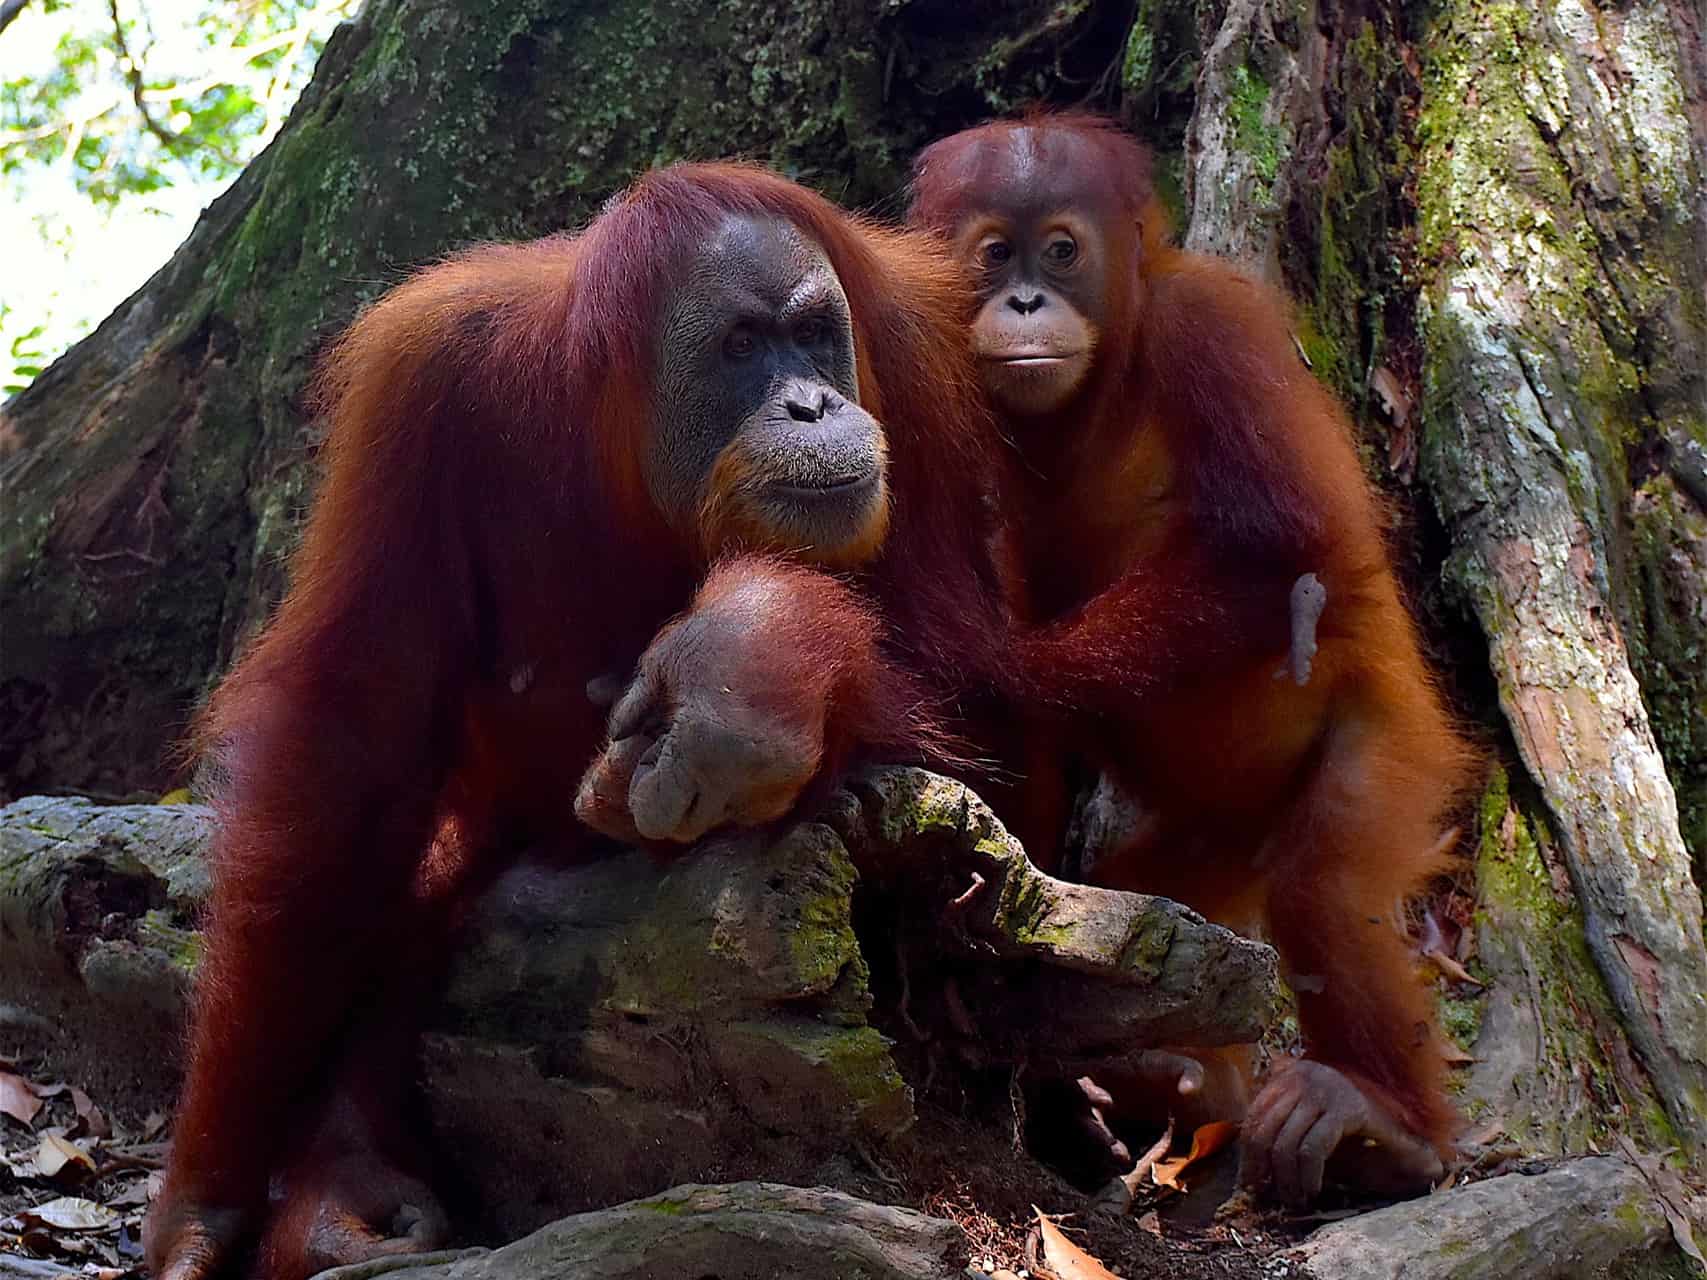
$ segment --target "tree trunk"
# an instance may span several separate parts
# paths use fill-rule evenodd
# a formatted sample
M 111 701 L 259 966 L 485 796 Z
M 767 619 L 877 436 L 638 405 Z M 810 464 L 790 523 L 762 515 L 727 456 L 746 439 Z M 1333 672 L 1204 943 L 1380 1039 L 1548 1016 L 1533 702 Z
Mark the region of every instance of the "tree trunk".
M 1435 0 L 1086 0 L 727 3 L 377 0 L 335 37 L 292 120 L 157 277 L 3 412 L 0 465 L 9 496 L 0 535 L 0 793 L 56 786 L 123 794 L 167 784 L 167 749 L 200 695 L 276 599 L 306 492 L 315 433 L 302 396 L 318 346 L 404 269 L 469 240 L 572 227 L 641 167 L 681 157 L 743 153 L 773 164 L 849 204 L 894 212 L 909 156 L 921 142 L 1035 98 L 1112 109 L 1152 143 L 1188 245 L 1241 257 L 1294 293 L 1300 353 L 1351 404 L 1394 515 L 1392 541 L 1454 697 L 1501 766 L 1465 824 L 1475 983 L 1445 993 L 1446 1022 L 1475 1058 L 1462 1083 L 1475 1130 L 1535 1151 L 1591 1149 L 1613 1129 L 1700 1155 L 1707 1144 L 1707 969 L 1699 891 L 1707 830 L 1707 52 L 1691 0 Z
M 1457 0 L 1443 6 L 1424 40 L 1425 92 L 1418 141 L 1427 462 L 1436 503 L 1453 542 L 1447 571 L 1480 620 L 1506 721 L 1536 793 L 1537 854 L 1564 862 L 1580 908 L 1566 924 L 1585 944 L 1680 1145 L 1697 1156 L 1707 1152 L 1707 962 L 1701 905 L 1679 823 L 1677 799 L 1649 717 L 1670 718 L 1682 735 L 1679 772 L 1686 782 L 1702 768 L 1687 746 L 1707 709 L 1701 666 L 1668 666 L 1671 597 L 1653 578 L 1701 552 L 1702 511 L 1678 491 L 1707 436 L 1707 317 L 1703 313 L 1703 168 L 1684 108 L 1685 57 L 1702 55 L 1683 5 L 1582 6 L 1570 0 L 1514 10 Z M 1517 919 L 1532 915 L 1526 902 L 1505 899 L 1485 874 L 1483 901 Z M 1706 560 L 1680 577 L 1693 582 L 1696 646 Z M 1485 832 L 1483 860 L 1514 858 Z M 1637 543 L 1652 557 L 1644 575 Z
M 1448 1019 L 1478 1060 L 1463 1080 L 1467 1104 L 1482 1134 L 1504 1132 L 1534 1150 L 1589 1149 L 1613 1126 L 1701 1154 L 1707 1141 L 1707 954 L 1678 793 L 1699 860 L 1707 742 L 1707 541 L 1707 492 L 1700 480 L 1707 432 L 1706 224 L 1701 32 L 1683 3 L 1588 7 L 1571 0 L 1517 6 L 1455 0 L 1407 17 L 1381 5 L 1229 0 L 1219 23 L 1207 23 L 1186 165 L 1190 247 L 1242 256 L 1299 296 L 1300 350 L 1362 413 L 1373 464 L 1395 499 L 1414 590 L 1456 666 L 1461 703 L 1490 717 L 1516 777 L 1500 772 L 1480 806 L 1475 885 L 1482 995 L 1448 1001 Z M 1475 651 L 1462 650 L 1464 610 L 1475 627 Z M 1412 484 L 1420 455 L 1426 498 Z
M 278 139 L 207 212 L 172 262 L 4 410 L 0 454 L 8 500 L 0 534 L 0 594 L 7 614 L 0 663 L 0 794 L 61 786 L 121 795 L 164 789 L 172 775 L 170 750 L 198 699 L 276 600 L 308 491 L 316 432 L 303 401 L 316 351 L 356 310 L 408 270 L 470 240 L 529 237 L 579 224 L 640 170 L 669 160 L 742 154 L 769 163 L 851 205 L 893 208 L 912 153 L 936 135 L 1054 89 L 1090 91 L 1118 60 L 1129 12 L 1114 0 L 955 5 L 805 0 L 779 5 L 683 0 L 508 0 L 473 7 L 442 0 L 375 0 L 330 40 L 313 80 Z

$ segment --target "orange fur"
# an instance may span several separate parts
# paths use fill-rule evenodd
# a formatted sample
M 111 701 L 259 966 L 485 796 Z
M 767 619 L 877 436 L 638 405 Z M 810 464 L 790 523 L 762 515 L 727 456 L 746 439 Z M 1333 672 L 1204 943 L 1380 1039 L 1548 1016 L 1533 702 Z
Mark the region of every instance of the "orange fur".
M 749 491 L 760 491 L 768 478 L 752 463 L 738 435 L 719 455 L 713 465 L 698 518 L 699 534 L 708 559 L 735 549 L 798 551 L 802 555 L 829 568 L 852 568 L 867 563 L 878 555 L 888 534 L 891 512 L 891 497 L 886 477 L 880 504 L 858 538 L 829 554 L 817 548 L 777 547 L 766 522 L 753 509 Z M 879 457 L 886 463 L 887 448 L 879 441 Z
M 1141 836 L 1093 869 L 1101 883 L 1170 895 L 1224 922 L 1265 926 L 1296 989 L 1308 1052 L 1351 1076 L 1441 1150 L 1457 1122 L 1445 1094 L 1431 998 L 1416 973 L 1395 906 L 1446 868 L 1438 837 L 1475 764 L 1438 697 L 1386 555 L 1378 504 L 1362 472 L 1346 415 L 1294 355 L 1285 300 L 1220 261 L 1169 248 L 1143 149 L 1102 120 L 1036 115 L 959 134 L 924 152 L 916 172 L 914 219 L 959 242 L 991 212 L 965 192 L 1001 190 L 1003 148 L 1019 129 L 1031 129 L 1031 185 L 1059 180 L 1063 205 L 1088 181 L 1122 192 L 1126 223 L 1102 228 L 1115 247 L 1108 279 L 1123 281 L 1084 389 L 1051 419 L 1007 422 L 1023 458 L 1006 486 L 1035 627 L 1018 640 L 1025 696 L 1137 797 L 1147 817 Z M 1313 675 L 1305 686 L 1274 676 L 1288 656 L 1290 587 L 1311 572 L 1328 587 Z
M 650 501 L 641 471 L 654 327 L 674 274 L 729 214 L 779 216 L 805 231 L 831 259 L 853 312 L 862 404 L 886 426 L 893 514 L 852 581 L 769 561 L 746 562 L 748 577 L 785 576 L 802 618 L 822 620 L 797 637 L 802 652 L 772 674 L 799 684 L 834 672 L 824 770 L 839 768 L 862 742 L 937 744 L 929 711 L 965 668 L 993 667 L 1000 600 L 989 552 L 988 441 L 961 322 L 961 272 L 929 236 L 851 219 L 821 197 L 752 165 L 682 165 L 645 176 L 579 235 L 473 249 L 421 273 L 371 306 L 332 350 L 319 386 L 330 425 L 323 478 L 281 609 L 210 702 L 196 733 L 224 776 L 207 944 L 170 1167 L 147 1232 L 151 1265 L 191 1266 L 200 1225 L 262 1215 L 269 1177 L 288 1157 L 286 1134 L 363 1032 L 357 999 L 407 1005 L 442 955 L 456 889 L 491 874 L 505 850 L 544 840 L 582 857 L 598 846 L 572 815 L 576 783 L 604 740 L 604 714 L 585 695 L 589 679 L 629 671 L 658 628 L 686 605 L 721 540 L 672 531 Z M 269 1237 L 266 1265 L 272 1280 L 289 1280 L 309 1263 L 283 1226 Z M 300 1176 L 284 1226 L 313 1220 L 314 1179 Z M 358 1073 L 395 1082 L 405 1065 Z

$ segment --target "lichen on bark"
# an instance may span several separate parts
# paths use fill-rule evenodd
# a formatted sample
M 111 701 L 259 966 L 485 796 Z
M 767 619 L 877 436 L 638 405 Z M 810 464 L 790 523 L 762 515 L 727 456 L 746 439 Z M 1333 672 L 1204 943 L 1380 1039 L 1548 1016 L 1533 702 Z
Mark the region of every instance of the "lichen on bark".
M 1453 547 L 1448 570 L 1481 623 L 1506 720 L 1538 791 L 1582 909 L 1585 941 L 1682 1144 L 1695 1154 L 1707 1148 L 1707 951 L 1702 944 L 1701 903 L 1679 827 L 1675 798 L 1630 658 L 1643 636 L 1643 605 L 1631 574 L 1628 501 L 1639 442 L 1694 430 L 1705 334 L 1687 309 L 1666 305 L 1665 292 L 1700 286 L 1691 208 L 1675 175 L 1694 166 L 1681 118 L 1655 129 L 1653 99 L 1670 35 L 1663 3 L 1596 11 L 1575 0 L 1533 6 L 1462 0 L 1438 5 L 1425 36 L 1425 87 L 1419 135 L 1427 474 Z

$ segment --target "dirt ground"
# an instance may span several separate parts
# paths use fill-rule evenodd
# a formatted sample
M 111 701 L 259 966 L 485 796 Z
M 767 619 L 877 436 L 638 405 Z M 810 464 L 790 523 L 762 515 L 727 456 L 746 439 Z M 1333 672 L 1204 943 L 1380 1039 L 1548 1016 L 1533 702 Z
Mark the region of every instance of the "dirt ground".
M 906 1205 L 958 1222 L 968 1238 L 970 1262 L 976 1269 L 1038 1275 L 1037 1208 L 1046 1212 L 1071 1241 L 1121 1277 L 1167 1276 L 1179 1280 L 1272 1280 L 1296 1274 L 1275 1252 L 1298 1240 L 1311 1224 L 1269 1223 L 1245 1211 L 1214 1210 L 1232 1184 L 1233 1154 L 1226 1151 L 1197 1167 L 1190 1194 L 1146 1189 L 1123 1218 L 1086 1213 L 1087 1194 L 1016 1146 L 1013 1109 L 959 1094 L 959 1080 L 919 1100 L 919 1123 L 884 1151 L 855 1151 L 824 1179 L 875 1201 Z M 0 1044 L 0 1074 L 28 1082 L 40 1107 L 27 1126 L 13 1112 L 0 1116 L 0 1254 L 55 1262 L 102 1280 L 127 1280 L 140 1275 L 140 1220 L 164 1159 L 166 1116 L 115 1117 L 71 1082 L 42 1080 L 36 1063 L 23 1056 L 6 1058 Z M 58 1152 L 67 1158 L 52 1176 L 43 1176 L 38 1163 Z

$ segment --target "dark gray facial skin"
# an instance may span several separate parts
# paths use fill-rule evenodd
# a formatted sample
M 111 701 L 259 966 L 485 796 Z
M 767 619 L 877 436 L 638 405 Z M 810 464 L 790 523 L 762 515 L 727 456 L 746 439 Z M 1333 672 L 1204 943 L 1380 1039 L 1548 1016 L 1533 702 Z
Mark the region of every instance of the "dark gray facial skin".
M 774 219 L 730 216 L 689 265 L 666 303 L 655 354 L 651 437 L 644 466 L 652 497 L 671 524 L 704 540 L 709 555 L 728 542 L 801 553 L 826 563 L 854 563 L 875 552 L 887 521 L 886 454 L 882 426 L 859 405 L 852 323 L 846 296 L 825 254 L 790 223 Z

